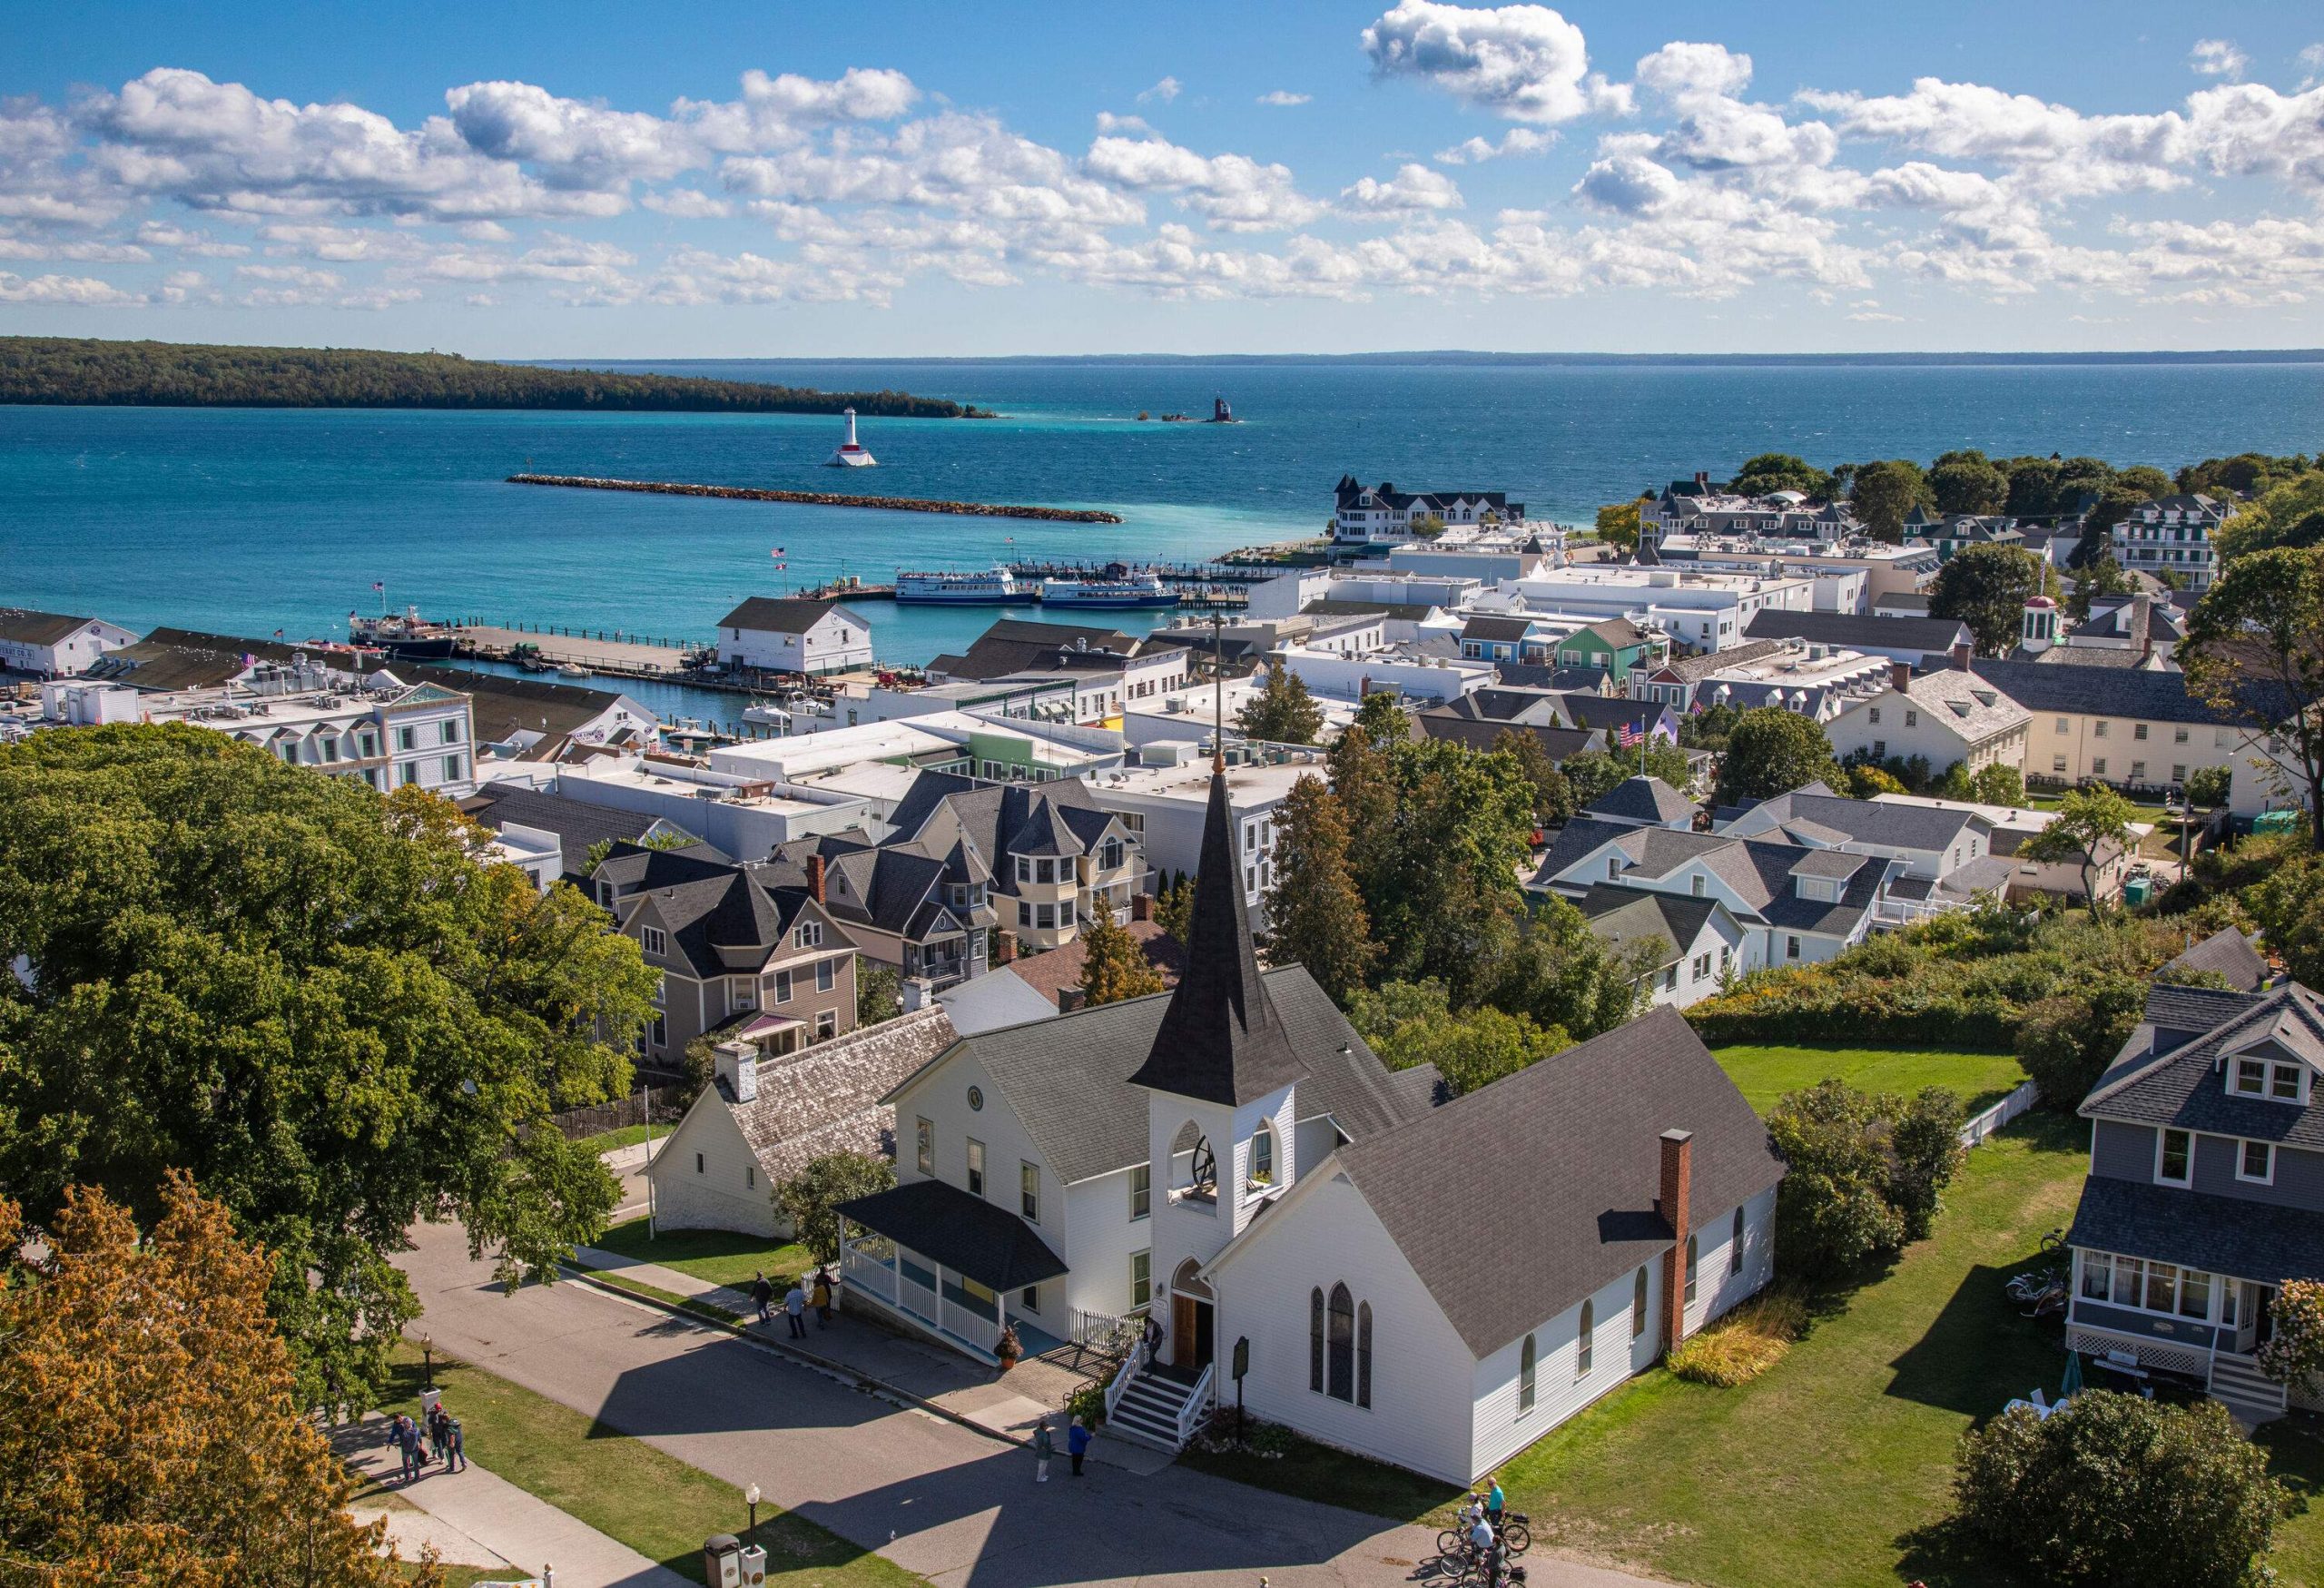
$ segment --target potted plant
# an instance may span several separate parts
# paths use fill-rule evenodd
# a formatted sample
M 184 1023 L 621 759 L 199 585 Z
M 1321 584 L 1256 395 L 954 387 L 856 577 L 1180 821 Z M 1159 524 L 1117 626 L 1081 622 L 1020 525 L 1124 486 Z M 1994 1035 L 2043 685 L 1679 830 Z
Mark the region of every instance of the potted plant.
M 1021 1344 L 1013 1326 L 1007 1326 L 1001 1330 L 994 1349 L 1001 1371 L 1005 1373 L 1014 1366 L 1022 1355 Z

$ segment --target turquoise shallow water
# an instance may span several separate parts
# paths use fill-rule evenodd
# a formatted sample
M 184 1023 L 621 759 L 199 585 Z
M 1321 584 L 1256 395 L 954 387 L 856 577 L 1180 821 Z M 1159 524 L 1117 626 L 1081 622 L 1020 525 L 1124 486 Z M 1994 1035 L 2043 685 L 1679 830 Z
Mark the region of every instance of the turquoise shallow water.
M 831 387 L 891 386 L 1000 409 L 990 421 L 866 420 L 862 438 L 883 467 L 844 474 L 823 469 L 837 427 L 825 417 L 0 408 L 0 602 L 97 614 L 139 627 L 167 622 L 249 634 L 340 635 L 350 608 L 376 609 L 372 580 L 426 611 L 700 637 L 740 597 L 848 571 L 884 580 L 898 565 L 978 567 L 1009 555 L 1193 557 L 1320 528 L 1340 472 L 1413 486 L 1503 488 L 1539 515 L 1573 520 L 1653 482 L 1777 449 L 1825 462 L 1979 446 L 1994 452 L 2056 451 L 2167 466 L 2232 450 L 2308 451 L 2324 444 L 2324 365 L 1487 367 L 1432 365 L 747 364 L 665 366 L 678 371 Z M 1120 527 L 1070 526 L 509 487 L 503 477 L 525 469 L 1114 508 Z M 872 608 L 883 656 L 914 662 L 972 638 L 992 612 Z M 1246 421 L 1235 426 L 1136 424 L 1137 410 L 1203 412 L 1222 391 Z

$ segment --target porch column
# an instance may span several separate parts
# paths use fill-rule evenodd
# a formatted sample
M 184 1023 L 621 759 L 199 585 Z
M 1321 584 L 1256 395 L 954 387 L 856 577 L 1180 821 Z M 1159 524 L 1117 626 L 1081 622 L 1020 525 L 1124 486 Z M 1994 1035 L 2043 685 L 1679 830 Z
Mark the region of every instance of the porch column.
M 1001 1332 L 1005 1332 L 1008 1327 L 1006 1310 L 1006 1292 L 997 1289 L 994 1291 L 996 1309 L 996 1344 Z

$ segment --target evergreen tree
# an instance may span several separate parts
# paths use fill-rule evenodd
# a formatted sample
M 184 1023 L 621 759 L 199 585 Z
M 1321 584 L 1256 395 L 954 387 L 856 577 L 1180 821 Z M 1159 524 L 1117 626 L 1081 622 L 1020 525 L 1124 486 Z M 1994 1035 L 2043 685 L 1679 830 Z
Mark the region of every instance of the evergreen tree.
M 1521 727 L 1509 727 L 1495 735 L 1492 752 L 1511 757 L 1533 792 L 1533 814 L 1538 822 L 1559 824 L 1571 818 L 1577 807 L 1571 785 L 1550 757 L 1537 735 Z
M 1349 836 L 1345 816 L 1334 794 L 1315 777 L 1298 778 L 1277 813 L 1275 882 L 1267 898 L 1271 961 L 1276 964 L 1300 963 L 1334 1000 L 1344 1006 L 1379 955 L 1379 947 L 1370 940 L 1370 923 L 1348 866 Z
M 1327 756 L 1330 784 L 1346 820 L 1349 835 L 1348 863 L 1353 879 L 1367 902 L 1380 896 L 1394 848 L 1397 795 L 1392 770 L 1391 747 L 1404 741 L 1399 738 L 1383 745 L 1361 721 L 1350 726 L 1334 745 Z
M 1324 723 L 1324 713 L 1300 677 L 1285 666 L 1271 667 L 1259 693 L 1238 712 L 1236 724 L 1246 738 L 1281 744 L 1309 745 L 1316 743 Z
M 1196 879 L 1179 871 L 1174 883 L 1157 895 L 1155 912 L 1156 922 L 1183 947 L 1191 948 L 1192 912 Z
M 1095 1006 L 1163 991 L 1164 981 L 1147 958 L 1141 944 L 1107 912 L 1102 910 L 1080 928 L 1079 936 L 1086 955 L 1079 986 L 1088 1006 Z
M 346 1511 L 357 1485 L 310 1416 L 290 1352 L 267 1315 L 274 1264 L 264 1251 L 237 1239 L 225 1205 L 202 1197 L 183 1170 L 167 1171 L 157 1191 L 158 1219 L 143 1238 L 129 1212 L 95 1188 L 71 1187 L 41 1237 L 48 1254 L 35 1265 L 20 1249 L 27 1235 L 16 1204 L 0 1198 L 0 1579 L 74 1588 L 167 1582 L 192 1588 L 433 1587 L 442 1576 L 430 1562 L 415 1576 L 379 1548 L 386 1524 L 357 1525 Z

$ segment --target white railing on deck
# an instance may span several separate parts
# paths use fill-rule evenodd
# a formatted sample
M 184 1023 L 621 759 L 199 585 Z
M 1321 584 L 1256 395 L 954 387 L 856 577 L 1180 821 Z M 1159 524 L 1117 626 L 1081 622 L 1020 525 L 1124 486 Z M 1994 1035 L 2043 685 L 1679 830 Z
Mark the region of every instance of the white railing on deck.
M 1196 1428 L 1207 1413 L 1215 1370 L 1215 1363 L 1205 1366 L 1193 1390 L 1177 1412 L 1177 1441 L 1181 1449 L 1190 1441 Z
M 999 1338 L 1000 1326 L 995 1319 L 983 1317 L 972 1310 L 946 1299 L 941 1302 L 941 1315 L 938 1321 L 944 1330 L 990 1354 L 993 1351 Z
M 842 1267 L 843 1279 L 864 1289 L 867 1293 L 891 1303 L 896 1300 L 897 1268 L 891 1263 L 885 1262 L 851 1247 L 844 1252 Z
M 1122 1361 L 1114 1376 L 1108 1383 L 1105 1393 L 1105 1408 L 1107 1416 L 1109 1421 L 1113 1418 L 1120 1399 L 1137 1376 L 1138 1368 L 1138 1353 L 1134 1348 Z
M 937 1292 L 903 1273 L 900 1267 L 897 1278 L 898 1287 L 896 1299 L 900 1307 L 932 1324 L 937 1322 L 940 1315 L 940 1301 Z
M 2030 1109 L 2040 1096 L 2038 1086 L 2029 1079 L 2001 1100 L 1965 1123 L 1959 1133 L 1962 1146 L 1974 1149 L 2004 1126 Z

